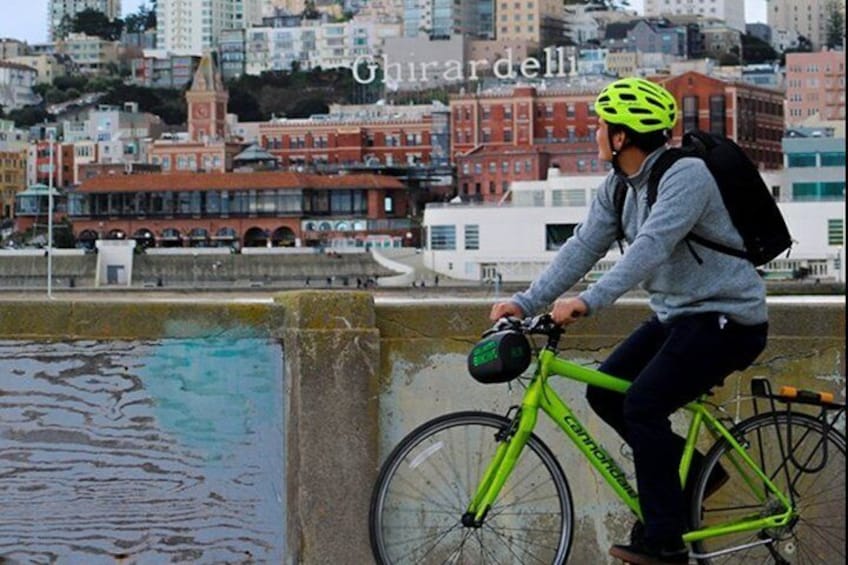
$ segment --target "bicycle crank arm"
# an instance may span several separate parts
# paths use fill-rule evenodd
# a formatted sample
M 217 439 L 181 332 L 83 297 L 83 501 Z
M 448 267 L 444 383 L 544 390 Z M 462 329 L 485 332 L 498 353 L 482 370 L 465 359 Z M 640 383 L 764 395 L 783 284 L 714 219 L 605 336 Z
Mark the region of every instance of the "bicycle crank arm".
M 690 553 L 690 557 L 696 559 L 707 559 L 739 551 L 748 549 L 762 545 L 773 544 L 774 540 L 770 538 L 754 542 L 724 549 L 713 552 L 703 553 Z

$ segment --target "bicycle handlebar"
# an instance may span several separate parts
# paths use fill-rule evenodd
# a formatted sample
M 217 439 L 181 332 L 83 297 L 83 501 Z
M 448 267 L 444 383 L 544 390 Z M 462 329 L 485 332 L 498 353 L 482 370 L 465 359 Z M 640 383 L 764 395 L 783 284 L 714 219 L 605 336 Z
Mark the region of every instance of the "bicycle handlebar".
M 504 317 L 497 320 L 492 327 L 487 330 L 483 333 L 484 337 L 494 333 L 510 330 L 519 332 L 529 335 L 543 335 L 548 337 L 557 339 L 565 333 L 564 327 L 556 324 L 549 313 L 535 316 L 522 318 L 510 317 Z

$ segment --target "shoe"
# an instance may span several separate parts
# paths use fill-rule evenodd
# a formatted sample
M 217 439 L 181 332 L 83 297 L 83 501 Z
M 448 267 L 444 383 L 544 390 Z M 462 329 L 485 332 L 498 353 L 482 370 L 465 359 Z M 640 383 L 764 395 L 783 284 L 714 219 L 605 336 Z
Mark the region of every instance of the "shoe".
M 685 546 L 680 541 L 676 546 L 654 545 L 645 540 L 640 543 L 632 543 L 628 545 L 613 545 L 608 552 L 613 557 L 619 559 L 624 562 L 635 565 L 654 565 L 689 564 L 689 553 Z

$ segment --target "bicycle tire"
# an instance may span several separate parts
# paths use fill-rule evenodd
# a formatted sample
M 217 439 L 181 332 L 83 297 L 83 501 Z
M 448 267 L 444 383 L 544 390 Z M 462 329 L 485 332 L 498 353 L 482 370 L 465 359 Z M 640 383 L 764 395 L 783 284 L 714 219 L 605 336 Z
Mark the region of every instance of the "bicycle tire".
M 570 549 L 573 527 L 573 503 L 566 476 L 549 448 L 536 435 L 531 435 L 511 475 L 481 527 L 464 527 L 461 520 L 477 485 L 498 444 L 495 435 L 511 422 L 500 415 L 482 412 L 460 412 L 439 417 L 425 423 L 410 433 L 396 446 L 383 465 L 372 494 L 369 516 L 370 541 L 376 562 L 382 565 L 445 563 L 467 564 L 492 563 L 565 563 Z
M 795 485 L 794 499 L 799 518 L 792 524 L 777 531 L 746 532 L 713 538 L 693 543 L 694 553 L 701 555 L 757 542 L 770 537 L 774 542 L 710 558 L 698 558 L 698 564 L 705 565 L 752 563 L 767 563 L 818 564 L 845 563 L 845 512 L 845 434 L 808 414 L 780 412 L 760 414 L 747 419 L 732 428 L 731 432 L 774 483 L 786 493 L 789 482 Z M 774 497 L 762 503 L 758 501 L 726 456 L 733 451 L 723 438 L 713 446 L 707 455 L 693 495 L 691 520 L 696 529 L 755 514 L 766 515 L 779 511 L 780 505 Z M 719 463 L 729 475 L 729 481 L 704 502 L 703 496 L 708 478 Z M 792 446 L 787 445 L 790 422 Z M 787 448 L 791 448 L 792 461 Z

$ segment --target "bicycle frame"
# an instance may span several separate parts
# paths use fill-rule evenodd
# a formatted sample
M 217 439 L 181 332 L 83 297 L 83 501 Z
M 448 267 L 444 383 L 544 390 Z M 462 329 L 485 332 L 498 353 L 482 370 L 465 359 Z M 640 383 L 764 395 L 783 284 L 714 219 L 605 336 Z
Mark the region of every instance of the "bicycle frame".
M 622 501 L 641 519 L 642 515 L 637 492 L 629 483 L 625 474 L 609 454 L 591 435 L 547 381 L 550 376 L 559 376 L 605 389 L 625 393 L 632 383 L 557 357 L 553 350 L 546 347 L 540 351 L 534 376 L 523 397 L 519 412 L 510 431 L 511 439 L 500 443 L 492 460 L 482 477 L 465 515 L 473 517 L 475 523 L 482 523 L 516 464 L 521 452 L 537 423 L 539 409 L 549 416 L 567 436 Z M 796 514 L 790 500 L 755 463 L 724 425 L 698 400 L 684 407 L 692 416 L 680 465 L 681 485 L 685 481 L 702 427 L 706 428 L 715 439 L 724 438 L 732 448 L 731 464 L 739 471 L 748 487 L 763 502 L 771 493 L 781 504 L 784 512 L 766 517 L 758 516 L 688 532 L 682 538 L 688 543 L 733 533 L 786 526 Z

